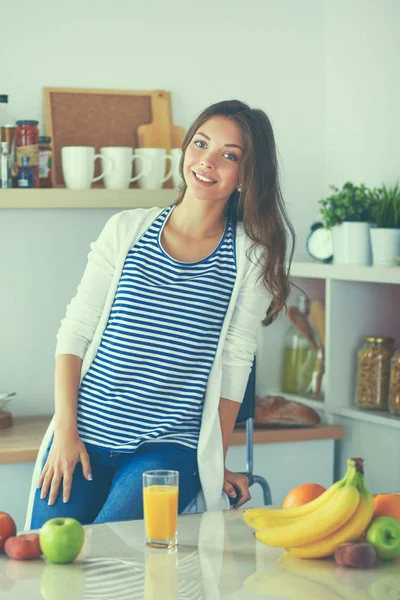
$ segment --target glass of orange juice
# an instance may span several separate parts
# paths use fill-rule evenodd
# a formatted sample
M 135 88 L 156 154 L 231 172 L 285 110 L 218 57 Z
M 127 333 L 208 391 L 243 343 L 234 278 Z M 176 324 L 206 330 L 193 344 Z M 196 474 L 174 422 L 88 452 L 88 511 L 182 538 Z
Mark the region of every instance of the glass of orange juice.
M 178 471 L 168 470 L 151 470 L 143 473 L 143 493 L 144 515 L 146 534 L 146 542 L 147 546 L 155 548 L 173 548 L 177 543 L 177 525 L 178 503 L 179 477 Z

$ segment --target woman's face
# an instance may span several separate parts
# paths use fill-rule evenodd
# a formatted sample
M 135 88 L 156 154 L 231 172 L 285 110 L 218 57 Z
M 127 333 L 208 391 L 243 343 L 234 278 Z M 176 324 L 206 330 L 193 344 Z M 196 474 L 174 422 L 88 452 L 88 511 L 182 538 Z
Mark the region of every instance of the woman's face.
M 244 142 L 242 132 L 235 122 L 227 117 L 221 116 L 214 116 L 202 124 L 196 132 L 187 148 L 184 160 L 183 171 L 189 193 L 198 199 L 219 200 L 228 200 L 233 191 L 239 186 L 239 170 L 244 151 Z

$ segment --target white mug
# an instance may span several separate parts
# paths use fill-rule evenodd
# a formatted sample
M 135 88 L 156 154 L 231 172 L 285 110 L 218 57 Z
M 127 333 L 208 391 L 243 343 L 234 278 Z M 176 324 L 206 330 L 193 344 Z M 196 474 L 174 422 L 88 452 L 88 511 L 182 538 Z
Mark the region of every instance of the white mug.
M 173 187 L 177 189 L 184 183 L 181 177 L 179 169 L 182 152 L 182 148 L 171 148 L 172 164 L 172 175 Z
M 172 175 L 172 159 L 171 155 L 167 154 L 165 149 L 159 148 L 140 148 L 135 150 L 135 156 L 138 156 L 147 159 L 149 163 L 148 172 L 139 179 L 137 184 L 139 188 L 147 190 L 161 189 L 163 187 L 163 183 L 169 179 Z M 168 158 L 171 162 L 171 167 L 168 173 L 164 177 L 165 171 L 165 163 Z
M 133 149 L 130 147 L 104 147 L 100 149 L 101 156 L 107 158 L 111 161 L 112 165 L 111 171 L 106 172 L 104 178 L 104 184 L 107 189 L 127 189 L 131 183 L 136 181 L 148 173 L 150 167 L 150 163 L 145 157 L 133 154 Z M 132 178 L 132 164 L 136 159 L 140 159 L 142 171 Z
M 100 154 L 95 154 L 95 148 L 84 146 L 67 146 L 62 148 L 62 170 L 65 183 L 67 188 L 72 189 L 86 189 L 90 188 L 92 183 L 101 179 L 112 167 L 111 161 L 108 158 L 102 157 L 107 162 L 106 169 L 98 177 L 94 177 L 95 161 L 98 158 L 102 158 Z

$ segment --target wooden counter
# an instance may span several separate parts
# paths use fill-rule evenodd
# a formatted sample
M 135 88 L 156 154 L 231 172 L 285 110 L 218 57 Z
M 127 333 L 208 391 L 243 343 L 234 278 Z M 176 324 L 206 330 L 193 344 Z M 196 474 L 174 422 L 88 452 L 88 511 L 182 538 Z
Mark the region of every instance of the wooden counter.
M 0 430 L 0 464 L 24 463 L 35 461 L 42 438 L 51 418 L 47 416 L 34 416 L 30 417 L 18 417 L 14 419 L 14 425 L 10 428 Z M 293 442 L 343 438 L 343 428 L 339 426 L 320 425 L 312 428 L 270 429 L 262 429 L 258 428 L 254 430 L 254 444 L 282 443 Z M 233 431 L 231 445 L 238 446 L 245 444 L 245 431 L 242 427 Z
M 27 462 L 34 462 L 37 456 L 40 444 L 46 429 L 51 420 L 51 416 L 33 416 L 31 417 L 14 417 L 14 423 L 12 427 L 4 429 L 0 429 L 0 464 L 22 463 Z
M 254 428 L 253 439 L 253 444 L 260 444 L 283 443 L 322 440 L 336 440 L 343 439 L 344 430 L 342 426 L 334 426 L 323 424 L 311 427 L 281 428 Z M 230 443 L 231 446 L 237 446 L 244 445 L 246 437 L 245 428 L 239 428 L 235 429 L 232 435 Z

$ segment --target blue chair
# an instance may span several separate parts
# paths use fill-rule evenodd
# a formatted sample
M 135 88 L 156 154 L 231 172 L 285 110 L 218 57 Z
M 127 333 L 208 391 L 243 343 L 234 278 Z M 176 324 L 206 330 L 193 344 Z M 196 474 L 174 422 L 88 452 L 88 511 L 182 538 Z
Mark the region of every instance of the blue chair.
M 260 485 L 262 489 L 264 505 L 271 505 L 272 501 L 270 487 L 266 479 L 253 473 L 253 428 L 255 413 L 256 385 L 256 360 L 254 359 L 253 365 L 249 377 L 243 400 L 236 421 L 236 425 L 246 423 L 246 471 L 241 473 L 248 477 L 250 487 L 255 484 Z

